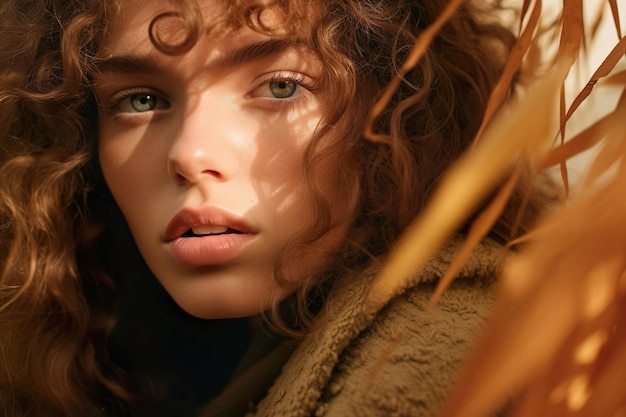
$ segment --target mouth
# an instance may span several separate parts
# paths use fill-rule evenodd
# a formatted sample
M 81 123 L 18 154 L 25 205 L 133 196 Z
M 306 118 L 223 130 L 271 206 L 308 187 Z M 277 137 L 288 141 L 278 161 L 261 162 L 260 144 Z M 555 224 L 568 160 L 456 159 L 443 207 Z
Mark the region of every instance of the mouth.
M 167 227 L 164 238 L 165 247 L 172 259 L 185 265 L 193 267 L 203 267 L 229 264 L 234 262 L 244 254 L 251 243 L 257 239 L 258 233 L 243 220 L 224 211 L 211 207 L 200 209 L 186 208 L 180 211 L 172 218 Z
M 216 236 L 228 237 L 224 235 L 255 235 L 257 232 L 242 219 L 223 210 L 210 206 L 198 209 L 185 208 L 179 211 L 169 222 L 163 235 L 163 241 L 167 243 L 182 238 L 199 238 L 211 236 Z
M 190 228 L 180 236 L 183 238 L 203 237 L 210 236 L 217 236 L 231 234 L 243 234 L 243 232 L 226 226 L 208 225 L 201 225 Z
M 200 208 L 183 208 L 169 221 L 162 239 L 166 250 L 172 259 L 187 266 L 198 267 L 225 265 L 234 262 L 247 252 L 248 248 L 258 237 L 258 231 L 252 227 L 242 218 L 226 211 L 212 206 L 207 206 Z

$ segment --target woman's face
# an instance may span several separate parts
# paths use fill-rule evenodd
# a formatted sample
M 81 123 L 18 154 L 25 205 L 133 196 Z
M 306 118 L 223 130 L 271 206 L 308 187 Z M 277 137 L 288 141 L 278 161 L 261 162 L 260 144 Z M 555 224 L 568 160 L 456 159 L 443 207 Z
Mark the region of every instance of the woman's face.
M 190 314 L 204 318 L 223 318 L 253 315 L 268 308 L 275 293 L 284 298 L 291 290 L 279 287 L 274 280 L 275 258 L 284 251 L 286 242 L 316 222 L 302 183 L 303 153 L 324 113 L 329 94 L 317 85 L 322 69 L 320 60 L 304 45 L 287 44 L 247 28 L 202 34 L 194 47 L 184 55 L 172 56 L 159 52 L 148 38 L 150 21 L 159 14 L 171 10 L 166 2 L 133 0 L 127 3 L 105 42 L 101 73 L 93 83 L 100 107 L 99 126 L 99 159 L 105 179 L 130 228 L 138 248 L 153 273 L 178 304 Z M 323 252 L 332 251 L 344 237 L 346 225 L 334 229 L 317 243 L 317 248 L 292 259 L 286 264 L 290 279 L 297 279 L 324 266 Z M 348 214 L 334 180 L 335 165 L 328 160 L 318 173 L 321 184 L 326 187 L 335 220 L 347 225 Z M 203 19 L 209 23 L 223 12 L 219 2 L 209 1 L 202 7 Z M 180 33 L 174 20 L 164 20 L 159 27 L 164 38 L 170 35 L 174 41 Z

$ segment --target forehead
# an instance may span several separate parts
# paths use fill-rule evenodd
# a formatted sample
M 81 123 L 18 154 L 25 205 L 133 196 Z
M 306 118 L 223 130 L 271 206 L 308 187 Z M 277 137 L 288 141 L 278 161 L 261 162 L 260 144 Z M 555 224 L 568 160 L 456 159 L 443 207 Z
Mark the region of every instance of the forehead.
M 185 20 L 180 18 L 181 14 L 198 24 L 199 36 L 206 35 L 215 45 L 226 38 L 231 43 L 248 42 L 270 36 L 266 33 L 273 30 L 277 33 L 284 33 L 287 27 L 291 27 L 295 17 L 276 7 L 267 8 L 251 19 L 252 24 L 259 25 L 259 30 L 252 29 L 246 20 L 248 12 L 259 9 L 246 10 L 245 1 L 217 0 L 129 0 L 122 2 L 108 29 L 103 46 L 105 55 L 109 51 L 120 51 L 132 49 L 134 53 L 141 49 L 146 50 L 152 46 L 151 35 L 167 45 L 177 45 L 183 42 L 189 34 L 189 25 L 185 26 Z M 302 39 L 304 33 L 309 32 L 312 28 L 318 6 L 308 5 L 305 13 L 298 13 L 306 19 L 297 19 L 299 29 L 292 33 L 295 37 Z M 303 4 L 298 3 L 299 8 L 303 8 Z M 290 6 L 296 5 L 289 2 Z M 237 3 L 237 7 L 232 6 Z
M 202 8 L 198 9 L 198 37 L 188 52 L 168 54 L 158 47 L 154 42 L 169 45 L 179 45 L 188 37 L 189 31 L 182 19 L 172 12 L 178 9 L 171 2 L 147 1 L 144 5 L 141 1 L 130 0 L 114 20 L 99 54 L 100 58 L 98 82 L 104 82 L 103 74 L 133 73 L 137 74 L 144 73 L 182 76 L 188 79 L 203 73 L 207 76 L 211 74 L 225 74 L 232 69 L 240 68 L 247 64 L 261 65 L 264 59 L 270 59 L 281 56 L 294 62 L 299 62 L 298 67 L 301 71 L 316 73 L 321 70 L 321 61 L 309 43 L 296 38 L 274 37 L 252 28 L 245 24 L 234 25 L 228 23 L 233 20 L 225 18 L 228 8 L 224 1 L 205 1 Z M 272 20 L 280 22 L 280 14 L 269 10 L 263 13 L 264 24 L 271 24 Z

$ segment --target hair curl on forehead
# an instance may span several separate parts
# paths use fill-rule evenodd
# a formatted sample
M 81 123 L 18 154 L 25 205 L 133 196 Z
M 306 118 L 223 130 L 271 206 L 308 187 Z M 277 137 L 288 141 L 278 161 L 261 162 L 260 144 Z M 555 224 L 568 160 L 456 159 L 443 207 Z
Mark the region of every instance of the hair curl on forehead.
M 199 34 L 199 22 L 195 18 L 191 21 L 184 19 L 180 13 L 176 12 L 165 12 L 157 16 L 150 22 L 149 29 L 149 36 L 152 43 L 162 52 L 169 55 L 177 55 L 186 53 L 194 46 L 197 41 Z M 183 38 L 177 42 L 169 42 L 162 37 L 162 33 L 158 29 L 159 24 L 164 22 L 169 19 L 174 19 L 183 24 L 184 34 Z
M 258 32 L 277 37 L 301 37 L 310 31 L 312 21 L 311 12 L 315 10 L 315 6 L 307 0 L 290 1 L 286 0 L 230 0 L 224 2 L 225 12 L 219 11 L 223 18 L 215 20 L 211 25 L 207 25 L 202 14 L 201 7 L 197 1 L 183 0 L 177 0 L 175 6 L 178 10 L 161 13 L 152 19 L 149 28 L 149 36 L 151 41 L 159 51 L 169 55 L 182 55 L 189 51 L 196 43 L 200 35 L 222 30 L 235 30 L 241 27 L 246 26 Z M 164 35 L 169 20 L 179 25 L 176 29 L 183 37 L 176 37 L 173 41 Z M 280 23 L 270 22 L 265 16 L 273 12 L 281 15 Z

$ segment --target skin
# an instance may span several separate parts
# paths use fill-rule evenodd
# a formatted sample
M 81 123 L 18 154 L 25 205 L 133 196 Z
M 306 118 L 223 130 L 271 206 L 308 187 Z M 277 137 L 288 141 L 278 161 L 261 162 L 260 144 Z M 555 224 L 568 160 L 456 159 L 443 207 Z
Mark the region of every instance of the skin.
M 234 51 L 271 38 L 247 28 L 202 35 L 192 49 L 182 56 L 169 56 L 158 51 L 147 37 L 149 24 L 157 14 L 171 10 L 165 2 L 129 1 L 114 24 L 104 45 L 102 73 L 95 81 L 94 88 L 100 106 L 99 129 L 99 158 L 104 177 L 130 228 L 138 248 L 153 273 L 176 302 L 191 315 L 209 319 L 252 316 L 268 308 L 276 297 L 282 299 L 295 290 L 277 285 L 274 274 L 275 260 L 291 239 L 316 221 L 301 180 L 303 154 L 324 113 L 328 93 L 317 85 L 322 69 L 320 60 L 304 46 L 266 45 L 263 53 L 248 51 L 244 59 L 232 60 Z M 326 264 L 324 253 L 332 252 L 344 237 L 347 225 L 335 228 L 319 241 L 315 249 L 298 255 L 287 266 L 289 280 L 295 283 Z M 319 177 L 332 203 L 333 218 L 340 224 L 348 224 L 350 209 L 341 205 L 342 190 L 337 190 L 333 178 L 336 167 L 330 159 L 321 164 Z M 221 3 L 210 1 L 202 9 L 204 21 L 211 23 L 220 12 Z M 164 34 L 175 41 L 180 34 L 176 22 L 171 19 L 163 22 Z M 192 226 L 197 234 L 235 229 L 242 233 L 187 237 L 182 235 Z

